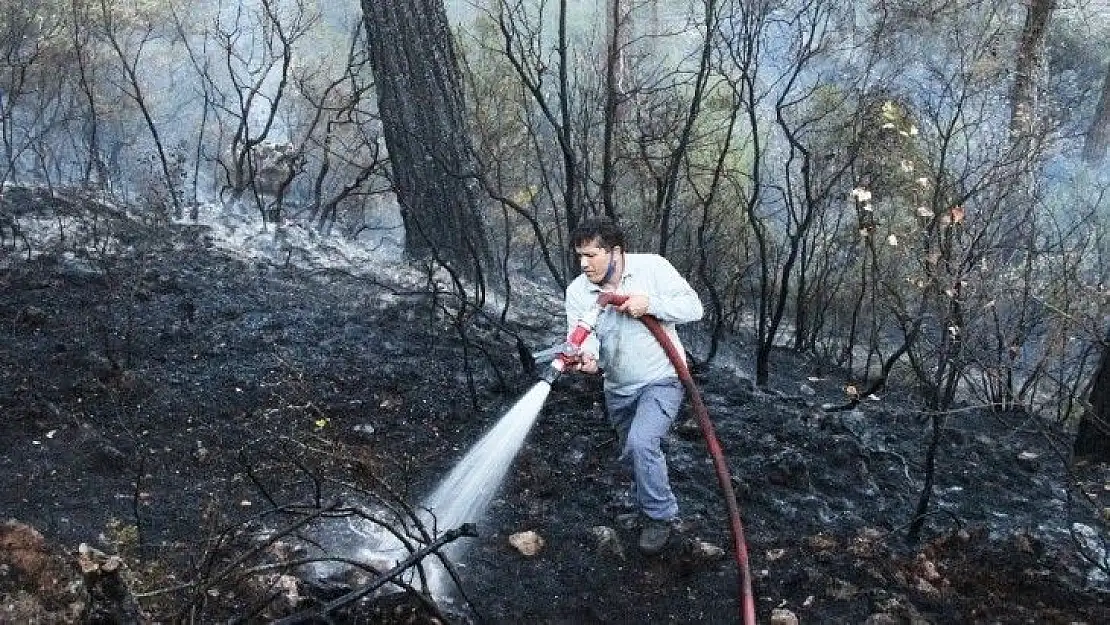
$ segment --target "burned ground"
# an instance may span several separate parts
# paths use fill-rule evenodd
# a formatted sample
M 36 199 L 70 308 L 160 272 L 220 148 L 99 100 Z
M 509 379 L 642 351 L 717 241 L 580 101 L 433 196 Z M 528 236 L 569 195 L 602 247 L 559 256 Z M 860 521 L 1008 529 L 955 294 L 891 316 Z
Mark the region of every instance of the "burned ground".
M 55 216 L 79 211 L 81 227 L 47 247 L 5 238 L 0 276 L 0 472 L 0 509 L 12 522 L 0 534 L 0 621 L 69 622 L 88 599 L 58 580 L 82 543 L 123 556 L 130 585 L 150 621 L 274 620 L 366 583 L 367 575 L 329 589 L 292 575 L 297 533 L 326 518 L 362 513 L 373 504 L 416 505 L 464 452 L 533 382 L 517 358 L 517 338 L 538 349 L 559 335 L 558 294 L 539 283 L 517 283 L 510 318 L 474 317 L 460 334 L 448 295 L 429 293 L 423 273 L 402 267 L 337 269 L 303 260 L 290 234 L 268 232 L 254 254 L 231 253 L 205 227 L 144 223 L 117 211 L 57 204 L 35 208 Z M 743 375 L 744 367 L 705 366 L 696 376 L 732 468 L 747 533 L 757 612 L 763 622 L 777 609 L 790 610 L 804 623 L 1110 623 L 1110 609 L 1071 533 L 1075 521 L 1105 533 L 1097 518 L 1110 474 L 1101 466 L 1066 467 L 1066 436 L 1025 415 L 962 410 L 946 423 L 934 503 L 921 544 L 906 544 L 905 531 L 919 493 L 929 421 L 911 392 L 895 389 L 848 412 L 823 412 L 821 404 L 842 402 L 844 377 L 813 360 L 786 352 L 777 354 L 771 387 L 757 391 Z M 737 577 L 723 503 L 699 431 L 681 422 L 669 442 L 673 481 L 684 511 L 674 540 L 662 556 L 647 559 L 635 551 L 635 522 L 623 501 L 625 479 L 614 470 L 615 440 L 604 426 L 596 380 L 568 376 L 558 383 L 459 567 L 464 597 L 438 607 L 461 623 L 736 623 Z M 338 611 L 349 622 L 388 622 L 413 605 L 362 604 Z M 530 529 L 546 541 L 538 555 L 524 556 L 510 545 L 507 536 Z

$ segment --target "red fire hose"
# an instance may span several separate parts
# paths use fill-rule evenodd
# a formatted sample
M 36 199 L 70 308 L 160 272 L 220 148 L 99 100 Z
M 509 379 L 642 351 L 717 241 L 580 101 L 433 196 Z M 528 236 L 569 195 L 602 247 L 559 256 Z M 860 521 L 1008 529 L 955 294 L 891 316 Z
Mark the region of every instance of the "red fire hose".
M 747 548 L 739 508 L 724 455 L 713 425 L 709 418 L 707 409 L 695 384 L 683 357 L 677 350 L 657 318 L 651 315 L 642 315 L 640 319 L 666 352 L 690 398 L 696 419 L 707 445 L 728 510 L 731 531 L 735 547 L 735 557 L 739 572 L 740 611 L 743 625 L 755 625 L 756 621 Z M 618 306 L 624 303 L 628 296 L 603 292 L 598 301 L 600 307 L 609 304 Z

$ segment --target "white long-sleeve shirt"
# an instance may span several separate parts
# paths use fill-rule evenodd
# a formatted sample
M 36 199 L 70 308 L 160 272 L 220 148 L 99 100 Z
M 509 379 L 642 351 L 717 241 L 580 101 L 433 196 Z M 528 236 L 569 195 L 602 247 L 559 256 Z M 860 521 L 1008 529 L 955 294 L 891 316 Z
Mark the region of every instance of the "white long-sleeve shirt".
M 640 320 L 609 307 L 600 316 L 596 327 L 581 349 L 597 358 L 605 376 L 604 390 L 620 394 L 632 394 L 646 384 L 677 375 L 663 348 Z M 682 344 L 675 330 L 675 325 L 700 320 L 703 315 L 703 307 L 696 292 L 666 258 L 655 254 L 625 254 L 623 272 L 616 294 L 643 294 L 648 297 L 649 307 L 647 312 L 658 319 L 679 353 L 685 356 Z M 567 286 L 565 302 L 569 333 L 580 318 L 595 305 L 601 288 L 587 279 L 583 273 Z

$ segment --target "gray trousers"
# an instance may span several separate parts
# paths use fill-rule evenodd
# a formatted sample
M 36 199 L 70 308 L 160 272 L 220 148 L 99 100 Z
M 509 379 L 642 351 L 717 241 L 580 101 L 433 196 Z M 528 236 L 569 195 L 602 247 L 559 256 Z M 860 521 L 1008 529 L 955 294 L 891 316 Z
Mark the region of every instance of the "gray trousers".
M 605 397 L 610 422 L 617 432 L 622 449 L 619 460 L 633 472 L 632 498 L 645 516 L 657 520 L 670 520 L 678 515 L 678 504 L 670 486 L 667 464 L 661 445 L 679 411 L 684 395 L 683 387 L 677 378 L 670 378 L 649 384 L 630 396 L 606 392 Z

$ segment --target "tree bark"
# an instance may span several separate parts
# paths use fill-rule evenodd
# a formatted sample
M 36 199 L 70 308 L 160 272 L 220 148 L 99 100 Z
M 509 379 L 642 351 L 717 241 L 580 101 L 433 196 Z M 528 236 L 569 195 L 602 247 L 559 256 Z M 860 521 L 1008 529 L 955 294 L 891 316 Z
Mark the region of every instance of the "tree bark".
M 478 164 L 467 129 L 461 76 L 442 0 L 361 0 L 372 67 L 375 76 L 384 136 L 404 226 L 406 253 L 415 258 L 434 258 L 473 279 L 481 276 L 483 266 L 491 266 L 488 243 L 482 223 L 483 200 L 478 179 Z
M 1082 416 L 1073 448 L 1074 455 L 1102 462 L 1110 461 L 1110 332 L 1108 332 L 1100 360 L 1099 366 L 1090 384 L 1089 405 Z
M 1083 157 L 1088 163 L 1096 164 L 1106 157 L 1107 151 L 1110 146 L 1110 65 L 1108 64 L 1103 83 L 1101 95 L 1094 117 L 1086 134 Z

